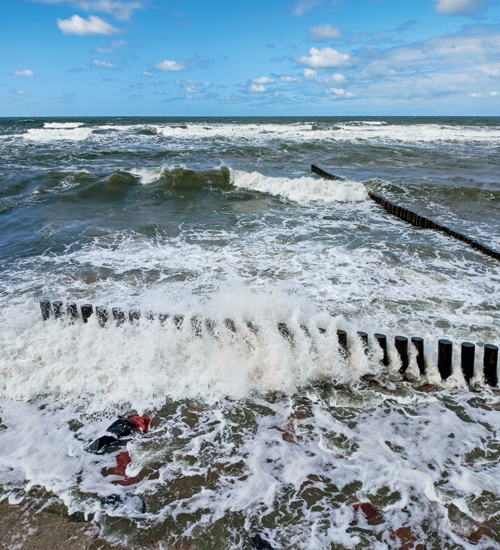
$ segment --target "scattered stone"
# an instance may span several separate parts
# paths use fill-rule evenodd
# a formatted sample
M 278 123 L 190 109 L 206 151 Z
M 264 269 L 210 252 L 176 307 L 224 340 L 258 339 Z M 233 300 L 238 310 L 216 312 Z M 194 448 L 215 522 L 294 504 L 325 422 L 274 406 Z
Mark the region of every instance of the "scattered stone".
M 111 508 L 116 509 L 122 506 L 125 506 L 136 511 L 137 512 L 144 513 L 146 512 L 146 508 L 145 504 L 141 498 L 135 495 L 125 495 L 111 494 L 103 499 L 103 503 Z
M 357 503 L 353 505 L 354 510 L 357 511 L 361 510 L 367 518 L 367 523 L 370 525 L 376 525 L 383 524 L 384 520 L 378 509 L 374 507 L 371 503 L 367 502 L 363 502 L 361 503 Z
M 118 438 L 126 437 L 130 435 L 135 428 L 134 424 L 132 424 L 131 420 L 127 418 L 120 418 L 114 422 L 108 427 L 107 431 L 113 434 Z
M 88 448 L 89 452 L 96 454 L 108 454 L 113 452 L 120 448 L 124 443 L 119 440 L 113 436 L 104 435 L 93 442 Z
M 130 418 L 130 422 L 136 431 L 141 433 L 143 434 L 147 434 L 148 432 L 151 421 L 148 417 L 147 417 L 134 416 Z
M 395 531 L 390 534 L 390 539 L 398 543 L 400 550 L 425 550 L 425 546 L 418 543 L 418 539 L 412 531 L 410 527 L 401 527 Z
M 270 543 L 261 537 L 260 534 L 256 534 L 251 537 L 252 545 L 252 547 L 257 550 L 274 550 Z

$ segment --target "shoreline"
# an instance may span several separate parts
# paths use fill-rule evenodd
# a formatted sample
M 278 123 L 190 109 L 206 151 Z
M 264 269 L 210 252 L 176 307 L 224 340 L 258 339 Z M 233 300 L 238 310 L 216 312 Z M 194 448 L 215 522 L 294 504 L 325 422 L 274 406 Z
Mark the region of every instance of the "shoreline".
M 4 500 L 0 504 L 0 550 L 120 550 L 126 550 L 120 546 L 114 546 L 99 538 L 99 527 L 91 522 L 75 522 L 52 513 L 38 510 L 25 505 L 13 505 Z

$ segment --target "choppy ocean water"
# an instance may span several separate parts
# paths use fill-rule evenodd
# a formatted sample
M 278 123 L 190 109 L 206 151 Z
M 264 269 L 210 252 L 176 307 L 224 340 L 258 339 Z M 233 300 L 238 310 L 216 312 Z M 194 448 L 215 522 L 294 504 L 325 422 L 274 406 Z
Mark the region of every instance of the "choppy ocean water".
M 0 497 L 31 503 L 62 515 L 92 519 L 102 526 L 102 537 L 136 548 L 252 548 L 252 537 L 257 533 L 274 548 L 483 548 L 500 545 L 499 394 L 484 385 L 481 375 L 482 345 L 499 343 L 499 262 L 442 234 L 410 226 L 388 214 L 367 198 L 370 190 L 495 248 L 500 248 L 500 118 L 387 118 L 255 119 L 80 118 L 76 119 L 0 119 L 0 421 Z M 47 299 L 186 316 L 182 326 L 143 317 L 135 324 L 99 326 L 94 315 L 88 324 L 42 320 L 38 300 Z M 117 453 L 94 455 L 87 448 L 117 416 L 132 411 L 153 418 L 150 432 L 130 437 L 117 464 Z M 396 334 L 425 338 L 427 374 L 420 377 L 412 349 L 407 381 L 402 381 L 392 340 Z M 442 383 L 436 366 L 438 338 L 449 338 L 454 344 L 454 375 Z M 476 378 L 470 390 L 460 372 L 460 342 L 476 342 Z M 372 344 L 375 331 L 388 334 L 390 369 L 380 366 L 381 352 Z M 323 180 L 310 173 L 311 162 L 345 178 L 340 182 Z M 348 331 L 349 355 L 344 357 L 337 345 L 336 329 Z M 367 331 L 371 345 L 366 356 L 356 333 Z M 189 319 L 212 320 L 197 333 Z M 283 338 L 277 324 L 287 323 L 291 338 Z

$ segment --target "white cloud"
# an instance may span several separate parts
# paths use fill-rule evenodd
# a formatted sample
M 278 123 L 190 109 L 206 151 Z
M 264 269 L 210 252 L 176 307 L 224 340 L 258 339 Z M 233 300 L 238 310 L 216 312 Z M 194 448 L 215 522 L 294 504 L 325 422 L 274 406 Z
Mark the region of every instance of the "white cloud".
M 491 77 L 496 78 L 500 76 L 500 67 L 498 66 L 480 66 L 482 67 L 478 67 L 479 71 L 486 75 Z
M 269 77 L 263 76 L 258 78 L 253 78 L 252 81 L 255 84 L 267 84 L 274 83 L 275 81 L 275 79 Z
M 120 48 L 127 44 L 126 43 L 126 42 L 122 40 L 116 40 L 112 42 L 112 48 Z
M 285 83 L 290 83 L 299 82 L 302 80 L 300 79 L 295 77 L 287 76 L 282 76 L 281 75 L 280 80 Z M 309 70 L 311 69 L 307 69 L 305 70 Z
M 57 25 L 63 34 L 72 34 L 80 36 L 107 35 L 112 35 L 120 33 L 120 30 L 107 23 L 98 17 L 91 14 L 87 20 L 77 15 L 73 15 L 69 20 L 62 20 L 58 19 Z
M 300 0 L 295 6 L 293 12 L 293 14 L 300 17 L 301 16 L 312 8 L 320 2 L 317 0 Z
M 349 54 L 343 54 L 334 49 L 327 47 L 320 50 L 314 47 L 309 50 L 310 57 L 304 56 L 293 58 L 297 63 L 308 66 L 315 69 L 323 69 L 341 67 L 346 67 L 351 65 L 351 62 Z
M 95 50 L 97 54 L 109 54 L 114 53 L 114 50 L 110 48 L 98 48 Z
M 18 89 L 16 93 L 19 95 L 23 95 L 27 93 L 25 92 L 27 91 L 23 90 L 20 89 L 19 91 Z
M 437 0 L 435 7 L 436 12 L 447 15 L 451 15 L 474 14 L 486 4 L 485 0 Z
M 330 91 L 338 97 L 344 98 L 348 99 L 354 97 L 354 94 L 350 92 L 346 92 L 343 88 L 332 88 Z
M 165 60 L 161 62 L 156 64 L 155 66 L 157 70 L 172 72 L 182 71 L 186 70 L 185 66 L 181 63 L 174 61 L 169 60 Z
M 312 27 L 309 31 L 308 40 L 312 42 L 322 42 L 330 40 L 334 38 L 340 37 L 340 31 L 328 24 L 316 27 Z
M 30 77 L 34 76 L 34 75 L 33 71 L 26 69 L 24 70 L 18 70 L 14 71 L 14 74 L 18 76 L 26 76 Z
M 346 77 L 343 75 L 339 73 L 335 73 L 331 76 L 331 80 L 334 82 L 341 84 L 346 82 Z
M 137 1 L 130 1 L 126 2 L 119 0 L 29 0 L 33 2 L 52 4 L 60 4 L 65 3 L 77 6 L 83 10 L 87 11 L 107 13 L 119 20 L 128 20 L 134 11 L 143 8 L 141 2 Z
M 203 83 L 185 79 L 183 80 L 176 80 L 175 83 L 181 87 L 185 93 L 191 94 L 195 94 L 205 92 L 207 87 L 208 88 L 212 87 L 212 84 L 209 82 L 203 82 Z
M 314 79 L 314 80 L 318 79 L 318 72 L 308 68 L 305 68 L 304 71 L 304 77 L 308 79 Z
M 143 76 L 150 77 L 152 77 L 152 73 L 144 71 L 142 72 Z
M 97 60 L 94 60 L 93 63 L 94 66 L 101 68 L 113 68 L 117 65 L 109 62 Z
M 106 0 L 79 0 L 77 3 L 80 7 L 86 11 L 101 12 L 111 15 L 119 20 L 128 20 L 134 11 L 142 8 L 141 3 L 136 1 L 129 2 Z
M 498 92 L 496 91 L 491 91 L 490 94 L 490 96 L 494 97 L 498 95 Z
M 256 84 L 252 83 L 248 88 L 250 92 L 255 93 L 262 93 L 267 91 L 267 90 L 264 85 L 260 84 Z

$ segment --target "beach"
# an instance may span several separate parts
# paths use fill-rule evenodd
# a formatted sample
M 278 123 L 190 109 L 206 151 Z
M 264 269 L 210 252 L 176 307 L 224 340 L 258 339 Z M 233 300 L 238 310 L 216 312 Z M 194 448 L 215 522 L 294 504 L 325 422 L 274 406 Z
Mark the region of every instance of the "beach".
M 497 390 L 483 376 L 484 345 L 500 343 L 499 261 L 446 234 L 404 222 L 370 199 L 370 192 L 496 250 L 500 250 L 499 118 L 485 117 L 363 117 L 251 118 L 82 117 L 78 118 L 0 118 L 0 295 L 0 483 L 2 548 L 257 549 L 260 538 L 271 548 L 367 548 L 486 549 L 500 545 L 499 515 L 500 413 Z M 116 420 L 140 418 L 111 450 L 93 446 Z M 438 365 L 438 340 L 452 342 L 452 374 L 444 380 Z M 474 343 L 474 374 L 468 385 L 461 368 L 461 342 Z M 395 336 L 408 338 L 408 368 L 403 373 Z M 425 369 L 420 368 L 412 336 L 425 341 Z M 311 172 L 311 163 L 341 179 L 331 181 Z M 387 366 L 375 335 L 387 335 Z M 40 301 L 50 301 L 51 314 L 43 321 Z M 84 323 L 81 305 L 92 304 L 92 315 Z M 339 331 L 346 331 L 347 349 L 339 345 Z

